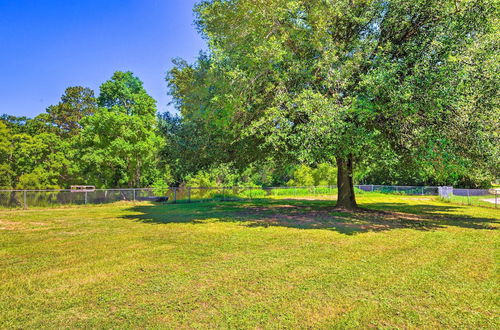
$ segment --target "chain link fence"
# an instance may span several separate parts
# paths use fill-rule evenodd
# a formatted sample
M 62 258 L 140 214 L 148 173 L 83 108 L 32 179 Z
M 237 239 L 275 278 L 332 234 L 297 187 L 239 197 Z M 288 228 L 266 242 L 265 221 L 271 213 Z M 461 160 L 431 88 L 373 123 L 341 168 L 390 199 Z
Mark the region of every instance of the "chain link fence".
M 444 199 L 454 203 L 465 205 L 471 205 L 491 207 L 493 206 L 499 209 L 500 205 L 500 189 L 464 189 L 452 188 L 452 194 L 447 197 L 443 197 Z
M 395 186 L 373 185 L 358 185 L 357 188 L 365 192 L 374 192 L 386 194 L 406 195 L 421 196 L 439 196 L 439 187 L 427 186 Z
M 324 197 L 333 196 L 337 193 L 335 185 L 326 187 L 272 187 L 268 188 L 254 187 L 179 187 L 157 188 L 123 189 L 97 189 L 90 191 L 58 190 L 0 190 L 0 208 L 7 208 L 52 207 L 68 205 L 91 205 L 111 203 L 122 201 L 160 201 L 166 203 L 183 203 L 217 201 L 231 201 L 267 198 L 320 196 Z
M 55 207 L 67 205 L 93 205 L 111 203 L 123 201 L 150 201 L 168 203 L 188 203 L 218 201 L 233 201 L 269 198 L 300 198 L 323 199 L 335 199 L 337 194 L 337 186 L 318 186 L 316 187 L 186 187 L 123 189 L 97 189 L 90 191 L 56 190 L 0 190 L 0 208 L 32 208 Z M 455 189 L 451 187 L 396 186 L 370 185 L 359 185 L 355 186 L 357 195 L 381 194 L 417 196 L 438 196 L 442 199 L 453 203 L 491 207 L 500 207 L 500 191 L 493 189 Z

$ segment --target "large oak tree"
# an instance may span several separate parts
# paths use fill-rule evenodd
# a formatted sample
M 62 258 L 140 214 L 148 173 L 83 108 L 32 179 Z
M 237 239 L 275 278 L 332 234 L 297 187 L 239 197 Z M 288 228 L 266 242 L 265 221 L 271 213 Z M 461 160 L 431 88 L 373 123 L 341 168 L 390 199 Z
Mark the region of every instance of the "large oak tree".
M 498 86 L 498 2 L 491 0 L 204 0 L 196 8 L 197 26 L 208 42 L 210 50 L 210 68 L 212 81 L 203 80 L 205 94 L 201 101 L 177 88 L 180 107 L 189 107 L 200 116 L 211 117 L 222 114 L 226 120 L 224 129 L 236 133 L 228 144 L 248 147 L 239 154 L 261 155 L 253 150 L 266 150 L 278 157 L 320 161 L 337 159 L 339 193 L 337 206 L 346 209 L 356 208 L 353 180 L 353 167 L 358 160 L 378 155 L 383 163 L 385 155 L 398 155 L 408 160 L 408 164 L 441 167 L 452 165 L 463 168 L 484 165 L 495 171 L 495 159 L 498 155 L 498 131 L 499 127 Z M 191 78 L 188 91 L 200 90 Z M 186 70 L 176 71 L 177 84 Z M 196 77 L 195 66 L 190 66 L 191 77 Z M 253 143 L 240 143 L 245 140 Z

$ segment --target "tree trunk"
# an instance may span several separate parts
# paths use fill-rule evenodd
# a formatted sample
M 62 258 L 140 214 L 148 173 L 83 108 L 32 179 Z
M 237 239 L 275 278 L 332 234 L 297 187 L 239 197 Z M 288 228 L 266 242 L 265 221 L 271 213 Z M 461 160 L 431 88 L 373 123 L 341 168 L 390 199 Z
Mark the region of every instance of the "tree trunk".
M 345 159 L 341 158 L 337 158 L 338 174 L 338 178 L 337 182 L 338 186 L 338 193 L 337 208 L 347 210 L 353 210 L 357 209 L 357 205 L 355 197 L 354 187 L 353 182 L 353 165 L 352 156 Z

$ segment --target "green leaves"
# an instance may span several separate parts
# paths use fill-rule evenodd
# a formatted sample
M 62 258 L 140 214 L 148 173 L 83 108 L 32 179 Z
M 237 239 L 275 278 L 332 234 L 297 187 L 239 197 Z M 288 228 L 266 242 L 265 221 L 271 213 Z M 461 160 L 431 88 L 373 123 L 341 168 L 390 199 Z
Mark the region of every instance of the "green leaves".
M 101 85 L 100 90 L 100 94 L 98 98 L 98 103 L 100 107 L 104 107 L 114 111 L 124 113 L 131 116 L 135 115 L 149 117 L 152 119 L 156 113 L 156 101 L 146 93 L 141 80 L 133 75 L 130 71 L 126 72 L 116 71 L 110 80 Z
M 0 189 L 6 189 L 12 187 L 12 180 L 13 174 L 10 162 L 12 155 L 12 145 L 10 141 L 11 132 L 7 125 L 0 120 Z
M 204 95 L 199 107 L 190 108 L 190 117 L 202 113 L 206 117 L 218 114 L 222 108 L 229 124 L 216 127 L 236 141 L 244 140 L 247 154 L 260 149 L 263 157 L 274 156 L 308 163 L 340 157 L 366 158 L 384 149 L 411 162 L 433 167 L 436 178 L 443 173 L 456 174 L 459 168 L 473 163 L 464 160 L 482 159 L 481 166 L 492 169 L 493 154 L 499 156 L 498 145 L 490 142 L 498 138 L 498 80 L 492 70 L 479 69 L 498 66 L 493 59 L 498 43 L 498 2 L 489 0 L 471 1 L 404 0 L 306 1 L 276 0 L 263 2 L 250 0 L 206 0 L 196 7 L 198 29 L 208 38 L 211 51 L 210 65 L 205 67 L 203 86 L 224 86 Z M 192 96 L 176 88 L 180 108 L 185 108 Z M 443 140 L 449 141 L 438 148 L 429 149 L 429 145 Z M 200 81 L 190 79 L 190 90 L 195 91 Z M 190 69 L 192 74 L 203 65 L 204 58 Z M 487 51 L 479 51 L 481 45 L 490 45 Z M 174 86 L 181 86 L 180 81 L 173 81 Z
M 337 169 L 330 164 L 326 163 L 321 163 L 316 168 L 312 168 L 308 166 L 303 164 L 296 168 L 292 175 L 293 177 L 288 183 L 289 186 L 307 187 L 312 186 L 333 186 L 337 184 Z
M 148 186 L 158 181 L 163 176 L 159 169 L 158 153 L 165 142 L 156 134 L 155 123 L 156 103 L 145 91 L 141 81 L 130 72 L 116 72 L 110 81 L 105 82 L 101 87 L 100 95 L 98 99 L 101 106 L 93 116 L 89 116 L 82 120 L 83 129 L 79 137 L 78 144 L 81 153 L 82 171 L 88 182 L 101 187 L 135 187 Z
M 55 126 L 59 128 L 59 134 L 73 136 L 77 134 L 81 128 L 80 122 L 84 117 L 92 115 L 97 110 L 97 103 L 92 90 L 88 88 L 78 86 L 76 87 L 70 87 L 66 89 L 65 94 L 61 97 L 61 101 L 57 105 L 48 107 L 47 112 L 50 117 L 48 118 Z
M 88 184 L 104 187 L 137 187 L 149 186 L 153 184 L 166 185 L 171 178 L 167 164 L 159 159 L 159 153 L 165 142 L 156 132 L 156 103 L 145 91 L 141 81 L 130 72 L 116 72 L 111 79 L 102 85 L 98 100 L 100 108 L 91 89 L 80 87 L 69 87 L 58 104 L 50 107 L 42 114 L 33 119 L 4 116 L 5 124 L 0 120 L 0 186 L 33 189 L 63 188 L 73 184 Z

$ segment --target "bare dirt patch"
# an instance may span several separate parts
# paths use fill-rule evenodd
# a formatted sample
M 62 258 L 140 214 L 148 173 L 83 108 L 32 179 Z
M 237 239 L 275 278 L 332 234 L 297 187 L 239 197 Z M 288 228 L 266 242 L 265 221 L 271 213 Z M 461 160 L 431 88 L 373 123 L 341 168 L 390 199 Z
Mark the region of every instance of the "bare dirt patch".
M 3 220 L 0 220 L 0 230 L 33 230 L 33 228 L 27 228 L 35 226 L 38 227 L 43 227 L 48 225 L 46 223 L 36 222 L 15 222 Z
M 0 230 L 15 230 L 19 228 L 20 224 L 19 222 L 13 222 L 4 220 L 0 220 Z

